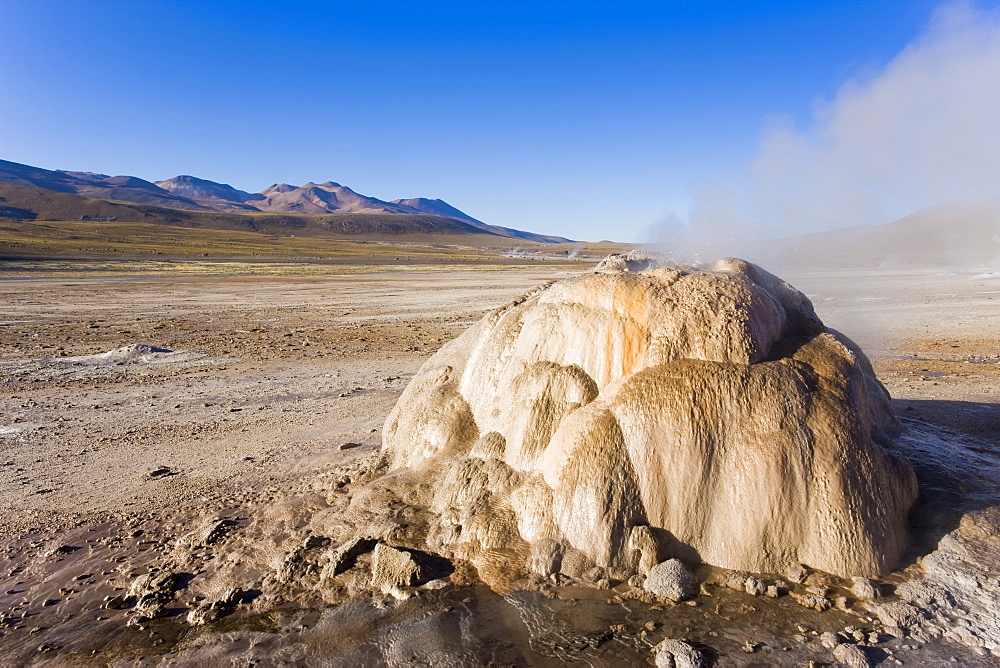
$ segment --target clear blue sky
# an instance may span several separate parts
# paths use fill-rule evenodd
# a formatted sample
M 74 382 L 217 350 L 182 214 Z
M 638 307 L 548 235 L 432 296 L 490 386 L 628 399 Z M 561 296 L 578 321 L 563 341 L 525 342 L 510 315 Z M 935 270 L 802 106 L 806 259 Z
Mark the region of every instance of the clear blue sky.
M 733 169 L 754 154 L 767 120 L 777 114 L 808 124 L 817 100 L 830 99 L 847 79 L 881 68 L 922 31 L 937 3 L 923 0 L 760 2 L 718 0 L 699 2 L 223 2 L 60 0 L 0 0 L 0 157 L 43 167 L 136 175 L 153 181 L 188 173 L 256 192 L 275 182 L 337 181 L 376 198 L 440 197 L 485 222 L 584 239 L 641 240 L 650 226 L 687 205 L 690 185 Z

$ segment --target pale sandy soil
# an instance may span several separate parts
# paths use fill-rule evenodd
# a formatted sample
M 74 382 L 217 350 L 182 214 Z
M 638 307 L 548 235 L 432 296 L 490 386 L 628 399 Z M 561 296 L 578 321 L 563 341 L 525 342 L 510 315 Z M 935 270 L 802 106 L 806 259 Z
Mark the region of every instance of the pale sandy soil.
M 38 525 L 54 528 L 132 513 L 145 515 L 184 503 L 203 503 L 229 489 L 257 483 L 292 468 L 297 476 L 343 455 L 337 447 L 348 442 L 376 448 L 383 419 L 410 376 L 440 345 L 484 314 L 534 285 L 566 273 L 516 270 L 491 272 L 433 271 L 314 277 L 141 277 L 0 281 L 5 317 L 0 326 L 0 421 L 0 508 L 4 509 L 0 532 L 10 535 Z M 144 360 L 78 360 L 138 343 L 189 354 L 178 360 L 162 353 Z M 148 474 L 162 466 L 174 473 L 152 480 Z
M 100 608 L 101 598 L 120 594 L 147 563 L 205 517 L 224 516 L 243 523 L 246 509 L 301 494 L 333 467 L 377 450 L 383 420 L 414 372 L 436 349 L 485 313 L 538 283 L 570 275 L 566 268 L 538 267 L 476 271 L 447 269 L 318 276 L 116 276 L 0 279 L 0 555 L 0 663 L 126 663 L 169 652 L 177 640 L 166 627 L 124 629 L 119 611 Z M 907 424 L 953 430 L 1000 452 L 1000 331 L 997 327 L 1000 277 L 986 273 L 895 270 L 854 274 L 787 272 L 782 276 L 809 295 L 826 324 L 851 335 L 869 354 Z M 720 665 L 743 665 L 770 657 L 732 652 L 759 623 L 761 639 L 779 633 L 764 619 L 743 621 L 740 633 L 712 631 Z M 890 642 L 893 660 L 987 662 L 994 659 L 949 646 L 919 647 Z M 955 517 L 931 517 L 925 508 L 916 514 L 917 552 L 934 548 L 936 522 L 944 527 Z M 802 613 L 814 629 L 844 623 L 836 613 Z M 136 344 L 147 344 L 176 353 L 125 352 L 107 359 L 93 356 Z M 811 645 L 793 653 L 797 660 L 830 660 L 824 650 Z M 541 656 L 521 655 L 514 662 L 546 663 Z

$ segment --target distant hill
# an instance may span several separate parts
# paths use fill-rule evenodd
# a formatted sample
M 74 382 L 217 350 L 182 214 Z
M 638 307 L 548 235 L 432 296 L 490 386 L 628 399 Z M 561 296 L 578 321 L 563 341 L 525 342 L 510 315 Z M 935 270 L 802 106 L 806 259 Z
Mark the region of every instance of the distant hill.
M 358 194 L 349 188 L 333 182 L 318 183 L 310 183 L 297 187 L 286 184 L 275 184 L 260 193 L 264 199 L 253 204 L 262 211 L 314 213 L 375 213 L 408 214 L 422 213 L 410 207 L 398 205 Z
M 147 223 L 180 227 L 259 232 L 276 235 L 371 239 L 418 238 L 437 242 L 444 236 L 504 238 L 458 220 L 426 214 L 398 214 L 342 213 L 324 214 L 266 213 L 255 210 L 242 212 L 198 211 L 161 207 L 131 202 L 117 202 L 34 187 L 0 183 L 0 218 L 30 221 L 91 221 L 95 223 L 126 222 Z
M 392 200 L 391 204 L 404 206 L 418 212 L 449 217 L 467 221 L 474 224 L 483 225 L 482 221 L 475 219 L 440 199 L 431 199 L 421 198 L 400 199 Z
M 416 212 L 445 216 L 465 221 L 486 231 L 503 236 L 547 243 L 562 243 L 570 240 L 562 237 L 535 234 L 498 226 L 489 225 L 470 216 L 440 199 L 412 198 L 392 200 L 392 204 L 410 207 Z
M 168 180 L 155 182 L 156 186 L 165 190 L 176 196 L 188 199 L 203 204 L 213 204 L 226 208 L 244 208 L 250 211 L 256 207 L 247 204 L 247 202 L 257 202 L 264 199 L 263 195 L 256 193 L 249 193 L 234 188 L 227 184 L 222 184 L 188 175 L 181 175 Z
M 477 229 L 491 234 L 546 243 L 562 243 L 568 239 L 487 225 L 439 199 L 416 198 L 389 202 L 362 195 L 345 186 L 334 182 L 308 183 L 302 186 L 276 184 L 258 193 L 249 193 L 224 184 L 188 175 L 183 175 L 155 183 L 131 176 L 110 176 L 102 174 L 44 169 L 0 159 L 0 184 L 39 188 L 64 194 L 192 211 L 295 213 L 308 214 L 376 214 L 432 216 L 461 221 Z M 59 206 L 71 220 L 78 220 L 84 213 L 72 214 L 68 201 Z M 8 209 L 14 205 L 7 204 L 8 212 L 0 206 L 0 217 L 20 217 Z M 39 213 L 29 208 L 27 212 Z
M 130 176 L 111 176 L 87 172 L 72 172 L 48 170 L 8 161 L 0 160 L 0 183 L 41 188 L 53 191 L 104 199 L 121 200 L 153 205 L 192 210 L 206 210 L 209 208 L 186 198 L 178 196 L 148 181 Z

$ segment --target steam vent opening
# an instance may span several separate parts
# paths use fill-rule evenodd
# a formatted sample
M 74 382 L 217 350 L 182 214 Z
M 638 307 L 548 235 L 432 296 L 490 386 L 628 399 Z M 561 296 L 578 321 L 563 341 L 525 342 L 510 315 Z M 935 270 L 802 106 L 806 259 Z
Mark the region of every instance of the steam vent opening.
M 609 257 L 592 273 L 541 286 L 488 315 L 425 362 L 389 415 L 383 433 L 393 478 L 413 483 L 410 499 L 428 509 L 427 549 L 473 562 L 487 581 L 519 572 L 575 575 L 596 565 L 618 575 L 645 574 L 668 558 L 760 573 L 778 573 L 799 564 L 844 577 L 881 575 L 894 567 L 907 545 L 907 517 L 918 493 L 914 471 L 891 451 L 901 426 L 890 409 L 889 397 L 862 351 L 842 334 L 825 328 L 805 295 L 760 267 L 739 259 L 723 259 L 710 270 L 658 265 L 653 257 L 634 253 Z

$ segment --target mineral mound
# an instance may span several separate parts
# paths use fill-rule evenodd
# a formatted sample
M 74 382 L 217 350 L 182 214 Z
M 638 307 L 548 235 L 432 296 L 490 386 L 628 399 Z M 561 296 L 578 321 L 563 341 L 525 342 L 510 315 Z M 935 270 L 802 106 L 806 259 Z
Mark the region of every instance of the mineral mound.
M 727 258 L 708 271 L 617 257 L 605 262 L 593 273 L 541 286 L 495 311 L 436 353 L 418 372 L 385 422 L 384 443 L 391 462 L 390 477 L 412 490 L 407 501 L 428 509 L 427 549 L 476 564 L 484 579 L 517 572 L 581 574 L 596 567 L 617 574 L 644 573 L 667 557 L 754 572 L 780 572 L 796 563 L 845 577 L 881 575 L 893 567 L 907 545 L 907 516 L 918 492 L 913 471 L 890 451 L 900 426 L 866 356 L 849 339 L 823 326 L 807 297 L 777 277 L 746 261 Z

